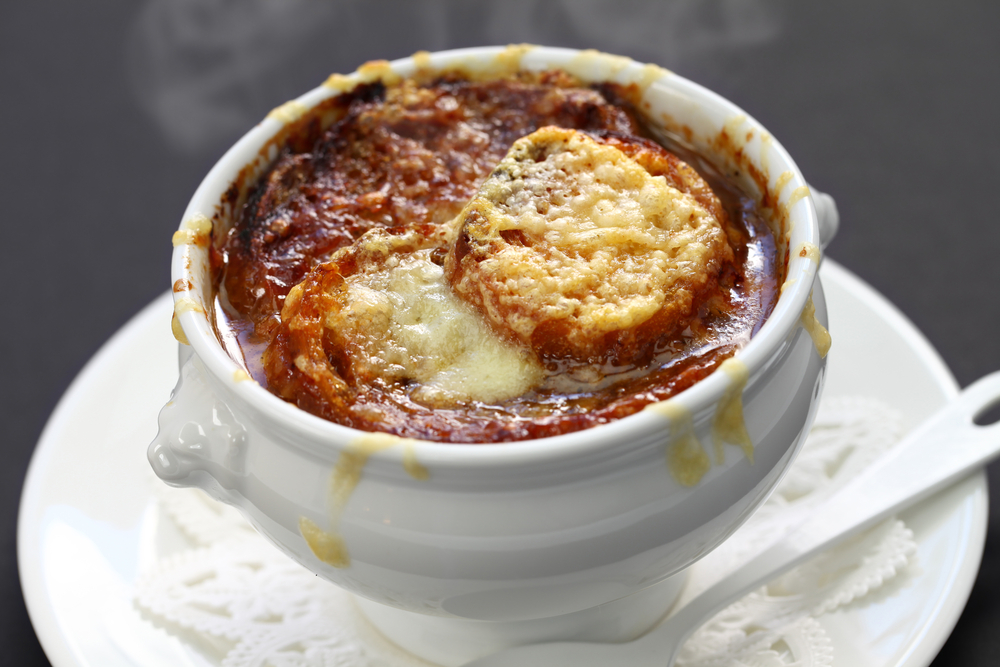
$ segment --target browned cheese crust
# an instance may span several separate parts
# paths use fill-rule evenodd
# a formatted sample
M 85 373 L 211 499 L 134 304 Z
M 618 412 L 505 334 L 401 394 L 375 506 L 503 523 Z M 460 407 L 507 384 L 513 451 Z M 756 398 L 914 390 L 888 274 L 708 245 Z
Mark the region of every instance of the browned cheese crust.
M 594 135 L 548 126 L 518 141 L 458 218 L 461 227 L 447 262 L 447 275 L 457 293 L 478 307 L 501 334 L 528 344 L 542 360 L 571 360 L 592 364 L 645 364 L 651 359 L 658 341 L 670 338 L 689 324 L 702 300 L 716 287 L 719 273 L 734 257 L 727 238 L 729 219 L 714 193 L 696 171 L 660 146 L 648 140 L 605 133 Z
M 492 442 L 542 437 L 583 429 L 634 413 L 651 402 L 666 399 L 708 375 L 759 328 L 776 301 L 779 273 L 773 239 L 754 202 L 698 155 L 653 141 L 628 101 L 636 92 L 609 85 L 585 87 L 564 72 L 545 72 L 480 82 L 449 74 L 390 87 L 369 83 L 326 104 L 339 119 L 326 129 L 307 121 L 256 187 L 226 238 L 215 244 L 214 262 L 219 279 L 217 327 L 255 379 L 279 396 L 318 416 L 358 429 L 447 442 Z M 571 182 L 563 200 L 535 189 L 530 202 L 496 194 L 513 182 L 512 171 L 550 158 L 570 160 L 569 174 L 593 157 L 607 167 L 592 181 Z M 545 218 L 544 212 L 567 204 L 578 218 L 591 209 L 604 211 L 608 220 L 589 231 L 571 215 Z M 582 203 L 565 203 L 586 191 L 605 193 Z

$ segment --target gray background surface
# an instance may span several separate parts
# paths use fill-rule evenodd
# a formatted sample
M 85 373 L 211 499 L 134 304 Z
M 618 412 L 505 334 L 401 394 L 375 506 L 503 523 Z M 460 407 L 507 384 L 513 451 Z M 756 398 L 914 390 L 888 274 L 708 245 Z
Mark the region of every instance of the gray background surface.
M 761 121 L 790 152 L 813 185 L 836 196 L 843 225 L 828 253 L 886 295 L 928 336 L 963 385 L 1000 366 L 1000 232 L 995 195 L 1000 181 L 1000 3 L 828 2 L 733 0 L 662 2 L 575 0 L 476 2 L 360 2 L 149 0 L 142 2 L 6 2 L 0 12 L 0 115 L 3 324 L 0 328 L 0 424 L 5 463 L 0 470 L 0 641 L 4 664 L 48 665 L 31 627 L 19 588 L 15 554 L 16 514 L 24 472 L 45 420 L 74 376 L 105 339 L 169 285 L 170 235 L 197 184 L 224 149 L 273 107 L 315 86 L 333 71 L 347 72 L 368 59 L 402 57 L 415 51 L 519 42 L 604 50 L 663 65 L 726 96 Z M 997 665 L 1000 657 L 1000 468 L 990 473 L 994 509 L 982 569 L 962 619 L 934 665 Z

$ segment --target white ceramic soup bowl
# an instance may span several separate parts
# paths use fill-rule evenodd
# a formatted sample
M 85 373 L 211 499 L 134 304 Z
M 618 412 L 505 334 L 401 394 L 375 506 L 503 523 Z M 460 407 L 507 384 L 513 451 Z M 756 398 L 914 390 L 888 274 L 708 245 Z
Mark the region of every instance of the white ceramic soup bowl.
M 198 487 L 241 510 L 265 537 L 307 568 L 362 597 L 362 608 L 389 636 L 426 657 L 453 664 L 509 643 L 578 636 L 615 640 L 637 635 L 668 610 L 683 579 L 674 576 L 725 540 L 768 495 L 792 460 L 809 427 L 821 388 L 825 363 L 811 335 L 810 303 L 825 323 L 825 307 L 817 275 L 820 249 L 836 229 L 836 211 L 828 197 L 811 192 L 791 158 L 756 121 L 721 97 L 666 70 L 603 54 L 539 47 L 507 47 L 422 54 L 388 64 L 366 66 L 277 109 L 226 153 L 202 182 L 184 215 L 173 256 L 175 331 L 182 340 L 180 381 L 159 419 L 160 431 L 147 454 L 156 474 L 171 485 Z M 471 70 L 562 68 L 588 82 L 635 83 L 641 89 L 648 122 L 682 138 L 761 197 L 787 262 L 785 287 L 771 317 L 731 363 L 669 401 L 612 423 L 556 437 L 500 444 L 443 444 L 376 436 L 322 420 L 274 396 L 253 381 L 224 350 L 210 321 L 214 292 L 209 268 L 205 217 L 214 220 L 216 234 L 224 232 L 235 212 L 219 202 L 234 183 L 245 191 L 275 157 L 284 122 L 361 81 L 428 67 L 444 69 L 460 65 Z M 693 487 L 680 484 L 670 472 L 670 452 L 685 436 L 688 424 L 712 461 L 711 469 Z M 722 463 L 712 455 L 714 422 L 735 397 L 753 445 L 752 463 L 738 446 L 726 445 Z M 236 177 L 249 164 L 250 180 Z

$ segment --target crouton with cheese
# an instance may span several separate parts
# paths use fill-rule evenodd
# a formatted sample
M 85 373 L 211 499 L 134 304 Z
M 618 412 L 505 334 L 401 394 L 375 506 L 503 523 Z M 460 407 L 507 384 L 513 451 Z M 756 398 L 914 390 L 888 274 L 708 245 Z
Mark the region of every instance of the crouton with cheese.
M 631 364 L 650 359 L 658 341 L 685 329 L 702 299 L 716 283 L 721 268 L 734 259 L 724 224 L 725 213 L 714 194 L 693 169 L 659 146 L 639 138 L 595 134 L 549 126 L 517 140 L 459 216 L 460 229 L 444 266 L 455 293 L 482 313 L 499 334 L 530 346 L 541 360 L 567 359 L 591 363 Z

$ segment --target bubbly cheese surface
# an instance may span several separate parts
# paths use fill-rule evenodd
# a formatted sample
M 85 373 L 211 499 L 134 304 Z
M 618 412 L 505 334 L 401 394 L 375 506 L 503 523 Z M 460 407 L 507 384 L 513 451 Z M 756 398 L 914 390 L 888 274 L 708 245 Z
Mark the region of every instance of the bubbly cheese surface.
M 677 189 L 616 148 L 575 130 L 545 127 L 517 141 L 462 213 L 463 233 L 485 251 L 450 260 L 466 263 L 468 270 L 456 270 L 455 290 L 480 306 L 497 327 L 528 343 L 541 323 L 556 321 L 564 324 L 562 331 L 574 356 L 592 357 L 594 343 L 606 334 L 638 327 L 669 306 L 687 311 L 692 294 L 683 288 L 704 285 L 716 266 L 726 237 L 720 222 L 690 194 Z
M 524 393 L 540 380 L 543 370 L 527 349 L 510 343 L 497 336 L 473 309 L 456 297 L 444 277 L 443 269 L 431 260 L 432 250 L 425 249 L 410 253 L 390 256 L 378 267 L 347 276 L 343 306 L 327 315 L 326 326 L 336 331 L 357 349 L 352 362 L 357 372 L 395 382 L 412 381 L 419 383 L 411 395 L 412 400 L 431 406 L 441 406 L 471 400 L 490 402 L 501 401 Z

